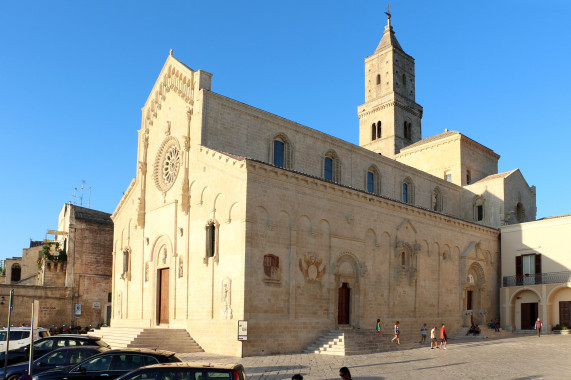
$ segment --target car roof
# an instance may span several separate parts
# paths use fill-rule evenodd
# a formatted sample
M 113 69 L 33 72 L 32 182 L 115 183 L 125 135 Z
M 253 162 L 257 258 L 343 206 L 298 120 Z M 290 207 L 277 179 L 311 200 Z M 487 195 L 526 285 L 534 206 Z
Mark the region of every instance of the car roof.
M 102 338 L 90 335 L 67 334 L 66 334 L 60 334 L 56 335 L 52 335 L 47 337 L 41 338 L 43 339 L 47 339 L 66 338 L 76 338 L 88 340 L 92 340 L 96 341 L 101 339 Z
M 161 350 L 156 350 L 145 348 L 123 348 L 119 349 L 113 349 L 105 352 L 108 353 L 137 353 L 153 355 L 158 355 L 168 357 L 173 356 L 177 353 L 171 351 Z
M 30 331 L 30 327 L 10 327 L 10 331 Z M 48 329 L 40 327 L 39 328 L 38 326 L 37 331 L 48 331 Z M 0 331 L 7 331 L 7 328 L 3 327 L 5 328 L 0 328 Z
M 223 369 L 229 369 L 227 370 L 243 368 L 242 364 L 238 363 L 225 363 L 203 362 L 175 362 L 171 363 L 153 364 L 142 368 L 162 368 L 166 367 L 183 368 L 195 368 L 200 369 L 204 368 Z

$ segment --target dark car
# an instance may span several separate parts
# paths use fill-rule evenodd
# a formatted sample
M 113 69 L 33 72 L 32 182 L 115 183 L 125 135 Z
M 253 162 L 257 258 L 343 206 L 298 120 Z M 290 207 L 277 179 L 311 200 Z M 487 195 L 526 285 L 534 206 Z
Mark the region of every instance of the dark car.
M 183 362 L 179 363 L 171 363 L 148 366 L 131 372 L 119 378 L 118 380 L 141 380 L 145 379 L 162 380 L 204 380 L 208 379 L 225 380 L 245 380 L 246 376 L 244 368 L 241 364 L 227 364 L 205 363 Z
M 76 365 L 65 368 L 47 371 L 33 376 L 33 380 L 51 380 L 55 379 L 78 380 L 84 380 L 101 378 L 110 379 L 114 379 L 129 372 L 144 366 L 162 363 L 180 362 L 180 359 L 173 352 L 167 351 L 144 349 L 137 349 L 126 349 L 110 350 L 106 352 L 92 357 Z
M 83 335 L 69 335 L 60 335 L 45 337 L 34 342 L 34 347 L 33 360 L 37 359 L 50 352 L 59 348 L 85 346 L 91 346 L 112 348 L 98 337 Z M 8 365 L 29 361 L 29 345 L 15 350 L 8 351 Z M 1 351 L 0 356 L 0 363 L 4 363 L 5 353 Z
M 65 367 L 79 363 L 97 354 L 102 353 L 108 350 L 107 348 L 95 346 L 76 346 L 57 349 L 41 357 L 33 362 L 32 374 L 36 374 L 56 368 Z M 18 380 L 23 375 L 28 373 L 29 363 L 24 361 L 23 363 L 15 364 L 7 367 L 5 379 L 10 380 Z M 4 368 L 0 368 L 0 375 L 4 374 Z

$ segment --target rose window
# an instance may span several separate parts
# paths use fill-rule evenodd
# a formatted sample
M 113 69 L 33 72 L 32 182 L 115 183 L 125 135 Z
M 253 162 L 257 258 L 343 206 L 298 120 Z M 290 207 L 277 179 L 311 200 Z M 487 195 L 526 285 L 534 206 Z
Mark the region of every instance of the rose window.
M 171 188 L 175 181 L 179 172 L 181 157 L 180 148 L 177 140 L 173 137 L 169 137 L 162 143 L 156 158 L 154 170 L 154 177 L 157 188 L 163 192 L 167 191 Z

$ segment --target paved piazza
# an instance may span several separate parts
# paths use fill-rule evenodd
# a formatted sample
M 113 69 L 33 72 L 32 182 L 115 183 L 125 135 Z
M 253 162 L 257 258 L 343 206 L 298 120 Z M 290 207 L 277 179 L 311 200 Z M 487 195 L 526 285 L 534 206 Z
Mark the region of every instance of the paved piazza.
M 403 350 L 383 353 L 342 357 L 336 356 L 308 354 L 293 354 L 243 358 L 205 354 L 179 354 L 183 360 L 222 362 L 241 362 L 246 369 L 248 379 L 264 380 L 290 379 L 293 374 L 300 373 L 307 379 L 339 379 L 338 369 L 343 366 L 349 367 L 354 379 L 519 379 L 571 379 L 571 335 L 546 335 L 539 338 L 533 335 L 522 335 L 507 338 L 493 339 L 450 339 L 447 350 L 432 350 L 417 343 L 403 346 Z

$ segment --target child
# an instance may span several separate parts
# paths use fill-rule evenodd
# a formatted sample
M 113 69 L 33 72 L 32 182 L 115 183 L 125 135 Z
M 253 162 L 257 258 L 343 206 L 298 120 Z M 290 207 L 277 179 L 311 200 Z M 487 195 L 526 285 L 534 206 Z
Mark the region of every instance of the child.
M 438 344 L 436 336 L 436 332 L 437 328 L 435 325 L 431 331 L 431 349 L 434 349 L 433 344 L 438 350 Z
M 376 328 L 376 332 L 379 337 L 381 334 L 381 324 L 380 319 L 377 319 Z

